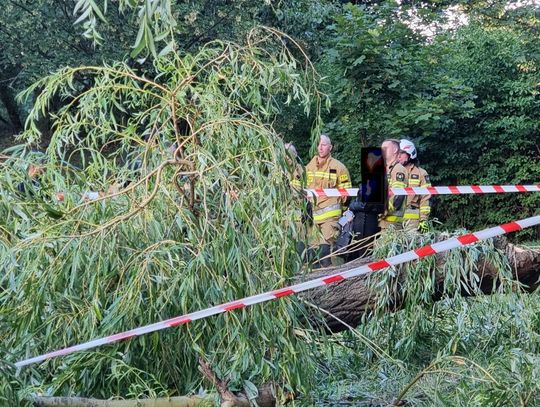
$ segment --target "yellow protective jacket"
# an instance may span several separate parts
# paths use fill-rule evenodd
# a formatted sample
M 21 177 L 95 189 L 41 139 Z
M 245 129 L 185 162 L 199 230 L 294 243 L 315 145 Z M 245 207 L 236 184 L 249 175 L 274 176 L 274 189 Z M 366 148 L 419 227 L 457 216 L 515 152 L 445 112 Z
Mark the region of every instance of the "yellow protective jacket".
M 393 223 L 398 222 L 398 223 L 402 222 L 405 208 L 405 200 L 403 197 L 391 195 L 389 190 L 389 196 L 387 200 L 387 205 L 385 213 L 383 215 L 382 220 Z M 408 184 L 408 171 L 396 159 L 387 169 L 387 176 L 388 188 L 405 188 Z
M 343 164 L 329 155 L 322 162 L 318 163 L 318 156 L 315 156 L 306 167 L 307 188 L 311 189 L 322 188 L 352 188 L 349 172 Z M 321 223 L 331 218 L 340 217 L 342 213 L 342 204 L 346 201 L 346 197 L 318 197 L 313 208 L 313 217 L 314 223 Z
M 423 221 L 428 220 L 431 211 L 430 200 L 431 195 L 416 195 L 412 196 L 408 196 L 404 216 L 404 220 L 410 219 L 411 220 L 416 220 Z M 422 168 L 411 163 L 406 166 L 406 169 L 408 173 L 408 187 L 431 187 L 431 185 L 428 173 Z

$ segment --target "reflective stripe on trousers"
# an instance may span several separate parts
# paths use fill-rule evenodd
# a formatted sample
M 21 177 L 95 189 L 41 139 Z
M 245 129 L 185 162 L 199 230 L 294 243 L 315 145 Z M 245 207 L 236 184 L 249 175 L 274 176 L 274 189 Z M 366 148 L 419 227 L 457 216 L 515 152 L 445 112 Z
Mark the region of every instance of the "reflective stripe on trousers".
M 410 208 L 406 209 L 404 214 L 403 219 L 409 219 L 416 220 L 420 218 L 420 211 L 419 209 L 415 209 Z
M 315 222 L 320 221 L 334 217 L 339 217 L 342 213 L 341 204 L 334 204 L 319 210 L 313 212 L 313 219 Z

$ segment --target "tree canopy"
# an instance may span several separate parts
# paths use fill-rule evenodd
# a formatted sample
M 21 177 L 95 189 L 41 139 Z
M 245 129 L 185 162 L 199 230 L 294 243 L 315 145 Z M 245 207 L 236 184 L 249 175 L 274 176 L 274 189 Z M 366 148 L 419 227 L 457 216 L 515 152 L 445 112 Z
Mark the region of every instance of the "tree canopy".
M 507 15 L 504 26 L 494 26 L 472 15 L 468 24 L 440 34 L 428 41 L 412 27 L 396 18 L 399 11 L 394 6 L 382 5 L 377 9 L 350 5 L 331 28 L 333 33 L 319 65 L 320 72 L 327 77 L 332 108 L 326 117 L 326 127 L 336 140 L 337 148 L 344 147 L 343 158 L 350 166 L 354 175 L 359 176 L 359 162 L 356 155 L 361 146 L 380 143 L 386 137 L 411 139 L 418 145 L 421 164 L 429 171 L 434 185 L 479 185 L 533 183 L 539 178 L 538 85 L 540 78 L 537 43 L 529 30 L 523 30 L 519 24 L 511 24 L 512 20 L 520 21 L 525 13 L 523 9 Z M 537 195 L 510 197 L 452 197 L 435 201 L 436 215 L 448 226 L 478 227 L 510 220 L 517 216 L 535 213 L 538 203 Z M 536 8 L 529 8 L 530 24 L 535 22 Z
M 314 87 L 317 77 L 308 60 L 297 60 L 281 43 L 284 37 L 273 29 L 252 30 L 245 46 L 219 41 L 208 44 L 195 54 L 172 53 L 154 60 L 154 77 L 142 76 L 125 64 L 65 68 L 35 83 L 24 95 L 37 95 L 23 139 L 36 143 L 42 135 L 34 124 L 58 94 L 65 103 L 55 114 L 52 138 L 41 163 L 46 168 L 38 183 L 21 179 L 18 160 L 37 162 L 33 151 L 7 162 L 1 182 L 6 193 L 2 202 L 2 264 L 0 325 L 12 327 L 2 334 L 2 344 L 20 356 L 151 322 L 278 287 L 300 269 L 293 239 L 299 198 L 290 194 L 286 153 L 272 127 L 267 124 L 278 110 L 277 95 L 310 108 L 321 97 Z M 280 382 L 282 391 L 309 385 L 308 348 L 302 338 L 294 334 L 300 311 L 296 301 L 225 315 L 221 320 L 196 322 L 189 330 L 172 330 L 164 336 L 149 335 L 135 344 L 90 354 L 83 353 L 47 363 L 48 367 L 24 372 L 24 381 L 36 383 L 25 391 L 55 394 L 74 391 L 105 398 L 114 392 L 123 397 L 186 394 L 202 384 L 196 365 L 199 357 L 210 362 L 220 376 L 228 377 L 231 385 L 253 395 L 253 383 Z M 80 200 L 87 189 L 103 190 L 114 184 L 118 191 L 107 199 L 85 202 Z M 94 82 L 89 89 L 78 87 L 74 79 L 81 71 Z M 76 155 L 85 172 L 67 165 Z M 26 195 L 15 188 L 17 181 L 27 182 Z M 56 191 L 63 191 L 64 201 L 55 200 Z M 299 65 L 304 65 L 305 76 L 297 76 Z M 19 301 L 12 302 L 14 293 L 18 293 Z

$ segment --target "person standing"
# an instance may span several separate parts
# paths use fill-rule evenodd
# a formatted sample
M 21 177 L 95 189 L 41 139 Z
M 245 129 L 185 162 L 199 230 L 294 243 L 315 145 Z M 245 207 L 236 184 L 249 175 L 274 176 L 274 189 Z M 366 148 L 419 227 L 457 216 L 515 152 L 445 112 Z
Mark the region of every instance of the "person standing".
M 400 142 L 395 139 L 386 139 L 382 144 L 383 155 L 385 163 L 388 188 L 405 188 L 408 183 L 408 178 L 407 171 L 399 161 Z M 386 204 L 385 210 L 379 221 L 379 227 L 383 230 L 390 228 L 401 229 L 402 227 L 403 216 L 405 207 L 405 196 L 394 196 L 389 192 L 388 198 Z
M 331 265 L 331 259 L 327 257 L 330 255 L 337 236 L 339 232 L 338 220 L 342 214 L 342 207 L 346 202 L 347 197 L 317 197 L 314 202 L 313 207 L 313 219 L 314 227 L 310 234 L 309 242 L 311 247 L 319 246 L 319 265 L 323 267 L 327 267 Z M 333 147 L 330 138 L 326 135 L 322 133 L 317 149 L 317 154 L 309 163 L 306 167 L 307 188 L 311 189 L 324 188 L 334 188 L 339 189 L 352 188 L 350 176 L 349 172 L 344 164 L 331 156 L 331 152 Z
M 416 195 L 412 196 L 408 196 L 406 202 L 406 206 L 403 219 L 403 227 L 407 229 L 413 229 L 425 233 L 428 231 L 428 221 L 431 209 L 430 202 L 431 195 Z M 400 143 L 399 162 L 406 168 L 408 175 L 408 187 L 422 187 L 424 188 L 431 187 L 429 176 L 425 170 L 419 166 L 419 162 L 415 145 L 410 140 L 402 139 Z

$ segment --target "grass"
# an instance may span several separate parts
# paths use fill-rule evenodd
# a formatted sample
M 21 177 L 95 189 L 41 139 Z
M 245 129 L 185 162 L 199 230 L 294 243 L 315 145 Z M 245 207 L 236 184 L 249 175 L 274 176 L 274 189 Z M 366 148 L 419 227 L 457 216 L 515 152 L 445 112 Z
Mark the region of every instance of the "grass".
M 424 323 L 421 327 L 411 327 L 415 322 L 405 310 L 387 316 L 391 325 L 403 332 L 415 332 L 410 339 L 415 345 L 407 347 L 412 351 L 404 353 L 400 343 L 393 340 L 389 333 L 372 335 L 366 325 L 356 330 L 378 345 L 385 352 L 376 356 L 364 340 L 360 340 L 355 332 L 349 331 L 333 336 L 330 340 L 319 343 L 317 378 L 317 386 L 310 396 L 299 401 L 298 406 L 346 406 L 350 405 L 383 406 L 395 405 L 422 406 L 511 406 L 539 405 L 540 384 L 538 380 L 540 372 L 540 319 L 537 315 L 540 300 L 537 293 L 529 294 L 512 293 L 464 299 L 443 300 L 431 307 L 418 308 Z M 380 324 L 376 319 L 367 324 Z
M 438 301 L 433 301 L 434 277 L 431 271 L 434 259 L 415 262 L 408 266 L 406 276 L 396 277 L 391 268 L 379 274 L 370 282 L 376 292 L 379 308 L 360 326 L 319 342 L 317 349 L 317 385 L 311 394 L 297 402 L 301 406 L 389 406 L 396 405 L 419 406 L 513 406 L 540 405 L 540 318 L 538 314 L 540 299 L 537 292 L 530 294 L 514 292 L 510 284 L 501 284 L 494 295 L 481 295 L 474 283 L 466 288 L 477 296 L 460 297 L 460 279 L 471 276 L 471 266 L 480 254 L 491 256 L 492 262 L 498 266 L 503 283 L 509 281 L 507 261 L 492 246 L 490 241 L 451 252 L 446 257 L 443 297 Z M 402 233 L 381 238 L 374 257 L 382 257 L 417 246 L 427 237 L 411 236 Z M 404 297 L 404 309 L 390 313 L 385 306 L 397 291 Z M 535 248 L 540 242 L 532 241 L 528 245 Z

